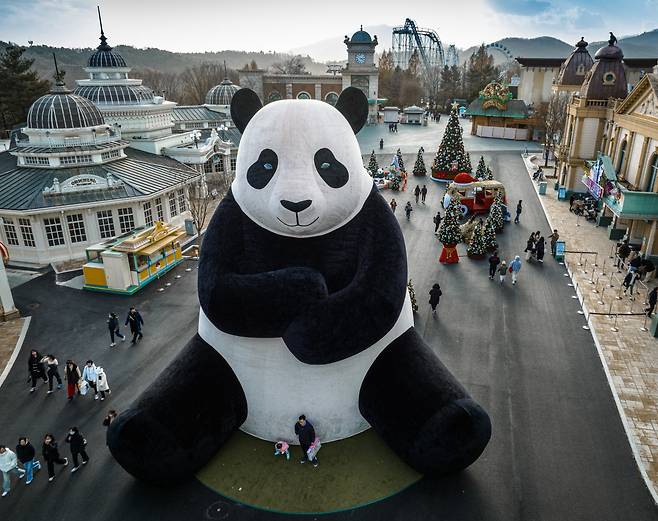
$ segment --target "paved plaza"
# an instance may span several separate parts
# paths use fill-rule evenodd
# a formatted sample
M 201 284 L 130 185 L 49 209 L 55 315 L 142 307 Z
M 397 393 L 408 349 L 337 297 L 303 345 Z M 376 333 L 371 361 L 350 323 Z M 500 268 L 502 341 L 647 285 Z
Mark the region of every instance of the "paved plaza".
M 400 204 L 396 213 L 405 236 L 409 265 L 420 307 L 414 318 L 417 330 L 491 416 L 494 436 L 481 458 L 460 475 L 424 479 L 389 499 L 359 509 L 328 514 L 322 519 L 404 520 L 413 519 L 468 520 L 656 520 L 656 507 L 638 469 L 591 332 L 583 329 L 585 318 L 577 313 L 581 306 L 564 276 L 565 267 L 547 257 L 545 265 L 524 263 L 517 287 L 488 280 L 486 262 L 465 258 L 463 245 L 458 246 L 462 258 L 457 265 L 443 266 L 438 263 L 440 245 L 433 233 L 432 217 L 440 207 L 444 185 L 410 177 L 410 189 L 417 181 L 428 185 L 427 205 L 415 205 L 411 220 L 405 220 L 401 207 L 413 197 L 410 190 L 404 193 L 381 193 L 387 200 L 394 195 Z M 56 284 L 51 274 L 27 282 L 14 289 L 17 306 L 33 319 L 18 359 L 1 389 L 0 415 L 3 419 L 3 441 L 12 446 L 19 435 L 27 434 L 38 444 L 44 432 L 53 431 L 60 439 L 71 424 L 78 425 L 89 442 L 90 464 L 74 475 L 62 471 L 51 484 L 42 472 L 29 487 L 16 482 L 10 496 L 0 501 L 0 518 L 21 521 L 48 519 L 86 520 L 93 511 L 95 520 L 185 519 L 190 520 L 225 519 L 256 520 L 284 519 L 283 515 L 238 504 L 196 481 L 164 491 L 138 483 L 115 462 L 105 447 L 102 420 L 108 408 L 124 410 L 173 358 L 197 329 L 196 263 L 189 260 L 133 297 L 89 293 Z M 89 357 L 104 366 L 113 392 L 105 402 L 95 402 L 89 397 L 67 404 L 62 391 L 47 397 L 44 387 L 30 395 L 23 361 L 31 348 L 54 352 L 62 360 L 71 357 L 81 363 Z M 508 224 L 498 239 L 504 260 L 522 254 L 528 234 L 538 229 L 547 233 L 550 227 L 520 155 L 518 143 L 508 143 L 512 150 L 497 149 L 483 154 L 497 177 L 506 185 L 511 205 L 523 198 L 525 208 L 520 225 Z M 145 319 L 144 339 L 134 348 L 122 343 L 109 350 L 105 318 L 108 311 L 116 311 L 122 320 L 129 305 L 137 305 Z M 430 312 L 427 293 L 435 281 L 444 289 L 437 317 Z M 413 164 L 417 145 L 410 142 L 404 160 Z M 329 476 L 327 488 L 316 493 L 332 494 L 331 480 L 341 479 L 339 474 Z M 300 490 L 294 486 L 279 493 L 295 496 Z M 478 139 L 477 145 L 485 148 L 490 140 Z

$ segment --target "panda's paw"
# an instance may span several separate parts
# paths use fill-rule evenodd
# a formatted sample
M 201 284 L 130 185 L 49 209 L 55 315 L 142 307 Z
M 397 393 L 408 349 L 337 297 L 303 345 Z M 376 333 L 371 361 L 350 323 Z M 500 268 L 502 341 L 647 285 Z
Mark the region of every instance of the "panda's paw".
M 460 471 L 472 464 L 483 452 L 491 436 L 491 423 L 488 415 L 480 405 L 470 398 L 463 398 L 449 403 L 436 412 L 422 427 L 409 451 L 409 463 L 417 470 L 425 474 L 444 474 Z
M 146 412 L 135 409 L 131 409 L 122 413 L 111 423 L 107 433 L 107 444 L 113 456 L 124 469 L 138 479 L 158 485 L 169 485 L 181 482 L 192 477 L 195 471 L 194 458 L 190 451 L 183 448 L 174 433 Z

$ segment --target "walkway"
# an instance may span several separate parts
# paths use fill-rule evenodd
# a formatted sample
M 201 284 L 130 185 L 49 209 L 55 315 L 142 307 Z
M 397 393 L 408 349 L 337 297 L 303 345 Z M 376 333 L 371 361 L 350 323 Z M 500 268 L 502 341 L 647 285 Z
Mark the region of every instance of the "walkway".
M 552 228 L 558 229 L 568 251 L 580 251 L 597 252 L 597 255 L 567 254 L 566 261 L 575 288 L 596 339 L 614 387 L 613 391 L 630 434 L 636 458 L 640 460 L 640 466 L 653 486 L 654 499 L 658 500 L 658 397 L 658 340 L 642 328 L 648 328 L 648 322 L 642 314 L 647 293 L 647 287 L 637 282 L 635 298 L 623 295 L 621 283 L 626 272 L 620 274 L 613 266 L 613 259 L 615 242 L 608 239 L 607 228 L 596 226 L 570 212 L 568 201 L 558 201 L 550 179 L 547 194 L 540 199 Z M 529 172 L 534 171 L 528 158 L 524 160 Z M 649 289 L 655 285 L 655 280 L 648 282 Z M 614 315 L 619 313 L 636 313 L 637 315 Z M 589 313 L 610 313 L 601 315 Z

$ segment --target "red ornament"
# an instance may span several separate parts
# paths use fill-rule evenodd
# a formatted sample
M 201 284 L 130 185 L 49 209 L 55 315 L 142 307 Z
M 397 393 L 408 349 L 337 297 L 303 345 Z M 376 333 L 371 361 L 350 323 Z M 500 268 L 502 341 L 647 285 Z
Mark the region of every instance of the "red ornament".
M 459 262 L 459 256 L 455 244 L 444 244 L 439 258 L 439 262 L 445 264 L 451 264 Z

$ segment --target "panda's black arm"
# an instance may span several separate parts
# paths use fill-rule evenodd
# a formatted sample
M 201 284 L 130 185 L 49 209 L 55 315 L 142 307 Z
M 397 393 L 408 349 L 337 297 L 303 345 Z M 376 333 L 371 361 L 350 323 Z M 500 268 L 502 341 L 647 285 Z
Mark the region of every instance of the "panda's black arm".
M 331 294 L 324 300 L 309 304 L 287 329 L 282 338 L 290 350 L 301 362 L 311 364 L 326 364 L 347 358 L 367 348 L 383 337 L 398 319 L 406 296 L 407 272 L 406 254 L 403 237 L 397 221 L 384 199 L 377 193 L 372 193 L 359 216 L 360 233 L 358 270 L 350 284 L 340 291 Z
M 216 210 L 203 241 L 199 266 L 199 298 L 202 309 L 212 323 L 226 333 L 243 336 L 258 337 L 280 337 L 293 319 L 309 304 L 326 298 L 328 293 L 325 279 L 318 271 L 304 267 L 293 267 L 272 271 L 250 274 L 238 274 L 239 254 L 242 250 L 243 235 L 241 230 L 243 214 L 229 193 Z

